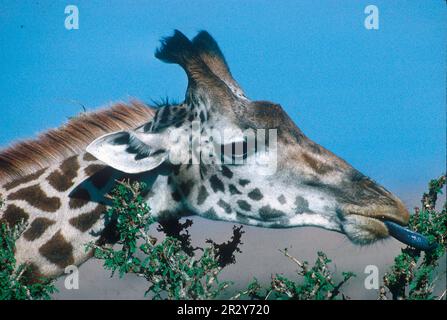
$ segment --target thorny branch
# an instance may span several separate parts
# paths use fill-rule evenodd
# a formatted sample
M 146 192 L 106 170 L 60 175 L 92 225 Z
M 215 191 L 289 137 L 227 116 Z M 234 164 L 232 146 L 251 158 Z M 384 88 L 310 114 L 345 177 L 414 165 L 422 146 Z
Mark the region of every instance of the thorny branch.
M 423 194 L 421 202 L 422 208 L 415 208 L 415 212 L 410 219 L 409 228 L 423 234 L 433 242 L 438 244 L 435 249 L 424 253 L 411 247 L 405 247 L 395 259 L 394 264 L 389 272 L 386 273 L 383 279 L 384 286 L 381 287 L 379 293 L 379 299 L 388 299 L 387 294 L 391 293 L 393 299 L 397 300 L 408 299 L 437 299 L 433 294 L 434 287 L 437 278 L 435 275 L 439 260 L 446 253 L 447 217 L 446 202 L 440 211 L 436 211 L 436 203 L 446 183 L 446 176 L 443 175 L 437 179 L 431 180 L 429 184 L 429 191 Z M 445 292 L 438 298 L 443 299 Z

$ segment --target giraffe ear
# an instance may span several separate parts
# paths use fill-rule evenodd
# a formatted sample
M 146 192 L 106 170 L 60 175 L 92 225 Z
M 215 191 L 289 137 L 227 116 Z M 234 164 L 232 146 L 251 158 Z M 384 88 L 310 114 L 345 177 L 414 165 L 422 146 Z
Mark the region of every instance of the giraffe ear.
M 141 133 L 125 131 L 121 131 L 113 133 L 107 134 L 100 137 L 93 141 L 85 150 L 109 166 L 126 173 L 139 173 L 152 170 L 162 164 L 168 157 L 167 151 L 163 148 L 162 138 L 159 134 L 149 133 Z

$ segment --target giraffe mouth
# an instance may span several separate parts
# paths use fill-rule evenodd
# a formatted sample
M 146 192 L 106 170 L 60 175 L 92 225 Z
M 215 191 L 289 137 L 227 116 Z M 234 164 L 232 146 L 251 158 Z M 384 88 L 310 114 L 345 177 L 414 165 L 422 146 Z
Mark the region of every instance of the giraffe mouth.
M 437 244 L 430 243 L 427 237 L 417 232 L 412 230 L 407 227 L 409 220 L 409 215 L 396 214 L 396 212 L 390 211 L 386 211 L 386 213 L 382 213 L 376 216 L 370 216 L 369 218 L 375 219 L 379 221 L 384 224 L 388 231 L 388 234 L 403 243 L 416 249 L 424 251 L 429 251 L 435 248 Z M 402 207 L 398 206 L 398 211 L 402 212 Z
M 387 211 L 381 210 L 380 214 L 373 214 L 372 211 L 366 212 L 356 212 L 348 211 L 348 215 L 346 212 L 342 219 L 343 223 L 342 224 L 344 232 L 354 243 L 363 244 L 372 243 L 379 239 L 383 239 L 391 236 L 403 243 L 418 250 L 425 251 L 429 251 L 434 249 L 438 246 L 430 242 L 426 236 L 412 230 L 407 227 L 409 219 L 409 216 L 397 215 L 391 211 Z

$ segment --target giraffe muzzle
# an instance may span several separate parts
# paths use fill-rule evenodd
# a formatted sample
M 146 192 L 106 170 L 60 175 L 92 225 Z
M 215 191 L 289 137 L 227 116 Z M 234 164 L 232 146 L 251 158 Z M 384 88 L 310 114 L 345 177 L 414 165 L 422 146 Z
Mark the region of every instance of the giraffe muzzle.
M 390 209 L 378 212 L 366 209 L 366 210 L 354 213 L 351 213 L 352 215 L 380 221 L 384 224 L 388 232 L 388 235 L 407 245 L 419 250 L 428 251 L 432 250 L 436 248 L 436 244 L 430 242 L 427 237 L 415 231 L 411 230 L 407 227 L 409 220 L 409 213 L 400 201 L 396 200 L 397 205 L 394 210 Z

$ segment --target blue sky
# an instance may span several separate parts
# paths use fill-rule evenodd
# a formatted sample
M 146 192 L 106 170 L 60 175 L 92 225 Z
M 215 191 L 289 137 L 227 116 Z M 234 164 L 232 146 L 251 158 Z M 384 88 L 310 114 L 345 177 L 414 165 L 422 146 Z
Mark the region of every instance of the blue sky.
M 355 167 L 407 200 L 423 191 L 429 179 L 445 171 L 446 144 L 445 73 L 446 10 L 445 1 L 346 1 L 204 1 L 15 1 L 3 0 L 0 5 L 0 56 L 2 68 L 0 75 L 0 146 L 4 147 L 15 140 L 34 136 L 38 132 L 57 126 L 80 111 L 79 102 L 91 110 L 113 101 L 128 100 L 133 97 L 146 101 L 167 96 L 182 100 L 186 86 L 186 77 L 179 67 L 161 63 L 152 56 L 161 36 L 170 35 L 175 27 L 192 38 L 201 29 L 208 30 L 217 40 L 227 58 L 233 74 L 251 99 L 270 100 L 281 104 L 306 135 L 345 159 Z M 373 3 L 379 8 L 380 30 L 367 30 L 364 26 L 364 7 Z M 80 12 L 79 30 L 64 29 L 65 5 L 76 4 Z

